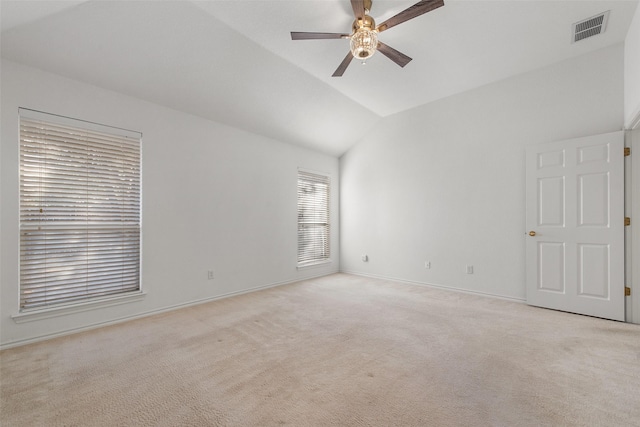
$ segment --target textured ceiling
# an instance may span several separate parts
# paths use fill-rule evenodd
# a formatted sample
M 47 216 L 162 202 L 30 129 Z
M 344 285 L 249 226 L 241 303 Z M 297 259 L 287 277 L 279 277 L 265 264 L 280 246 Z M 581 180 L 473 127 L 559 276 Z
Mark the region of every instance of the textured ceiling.
M 341 79 L 330 76 L 348 51 L 348 40 L 291 41 L 289 31 L 349 32 L 353 18 L 348 0 L 158 1 L 0 1 L 3 57 L 277 139 L 339 156 L 360 140 L 363 131 L 385 116 L 623 41 L 638 1 L 520 0 L 489 1 L 479 0 L 445 0 L 445 6 L 381 33 L 380 40 L 414 59 L 403 69 L 378 53 L 363 66 L 354 60 Z M 571 45 L 571 23 L 611 9 L 606 33 Z M 380 23 L 418 0 L 374 1 L 371 15 Z

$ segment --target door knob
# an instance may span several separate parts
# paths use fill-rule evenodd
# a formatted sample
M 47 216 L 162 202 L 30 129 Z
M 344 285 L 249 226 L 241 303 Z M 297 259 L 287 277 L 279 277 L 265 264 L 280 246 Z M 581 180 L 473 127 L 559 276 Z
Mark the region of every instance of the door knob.
M 534 231 L 530 231 L 528 234 L 533 237 L 534 236 L 536 236 L 536 232 Z

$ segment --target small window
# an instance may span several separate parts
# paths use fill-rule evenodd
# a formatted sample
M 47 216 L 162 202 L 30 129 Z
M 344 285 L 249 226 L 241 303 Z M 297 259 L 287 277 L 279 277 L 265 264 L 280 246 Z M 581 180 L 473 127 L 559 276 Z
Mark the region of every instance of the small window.
M 330 254 L 330 219 L 329 210 L 330 188 L 330 177 L 314 173 L 299 171 L 298 176 L 298 267 L 306 266 L 325 262 L 329 260 Z
M 22 109 L 20 113 L 20 309 L 43 308 L 125 293 L 140 291 L 140 265 L 141 197 L 140 156 L 141 134 Z

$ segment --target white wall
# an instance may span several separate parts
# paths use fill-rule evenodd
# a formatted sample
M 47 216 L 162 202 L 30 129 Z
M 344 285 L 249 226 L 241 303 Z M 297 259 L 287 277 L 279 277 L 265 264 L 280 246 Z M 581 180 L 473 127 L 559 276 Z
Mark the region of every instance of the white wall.
M 640 7 L 637 7 L 635 14 L 625 40 L 625 50 L 624 69 L 625 81 L 624 79 L 625 89 L 624 103 L 625 109 L 624 114 L 626 127 L 631 128 L 634 124 L 638 126 L 638 120 L 640 120 Z
M 339 271 L 338 159 L 282 143 L 136 99 L 6 61 L 2 61 L 1 148 L 1 222 L 0 343 L 6 347 L 31 340 L 227 294 Z M 142 172 L 143 176 L 143 289 L 147 294 L 142 301 L 97 309 L 43 320 L 17 324 L 10 316 L 18 312 L 18 238 L 18 154 L 19 146 L 18 107 L 24 107 L 143 132 Z M 296 271 L 297 232 L 297 167 L 330 173 L 335 191 L 332 197 L 332 264 Z M 215 280 L 207 280 L 208 269 L 215 270 Z
M 441 100 L 388 118 L 365 135 L 362 141 L 341 158 L 341 267 L 343 271 L 431 284 L 518 299 L 525 299 L 524 241 L 525 237 L 525 145 L 621 130 L 623 122 L 623 45 L 619 45 Z M 466 275 L 466 265 L 474 265 L 474 274 Z M 369 263 L 360 261 L 363 254 L 369 255 Z M 423 268 L 426 260 L 431 261 L 431 269 Z

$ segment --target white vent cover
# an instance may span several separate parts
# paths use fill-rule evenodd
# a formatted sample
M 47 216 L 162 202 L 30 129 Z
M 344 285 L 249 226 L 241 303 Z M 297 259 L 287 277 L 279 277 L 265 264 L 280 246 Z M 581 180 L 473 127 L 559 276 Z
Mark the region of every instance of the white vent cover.
M 573 24 L 572 27 L 572 43 L 574 43 L 585 39 L 605 32 L 610 10 Z

